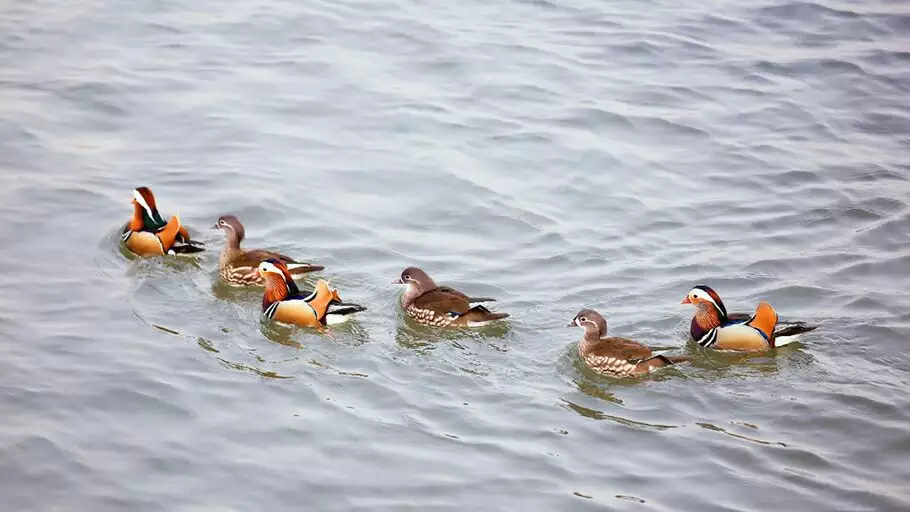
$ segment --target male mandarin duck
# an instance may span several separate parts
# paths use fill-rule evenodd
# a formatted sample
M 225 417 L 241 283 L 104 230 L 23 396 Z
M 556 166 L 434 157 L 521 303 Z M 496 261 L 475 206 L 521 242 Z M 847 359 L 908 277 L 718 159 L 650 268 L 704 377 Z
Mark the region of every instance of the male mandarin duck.
M 508 313 L 493 312 L 481 305 L 471 305 L 495 300 L 490 298 L 473 298 L 455 289 L 445 286 L 438 286 L 421 268 L 409 267 L 404 270 L 393 284 L 402 284 L 407 286 L 401 298 L 401 304 L 405 311 L 413 320 L 422 325 L 437 327 L 460 326 L 476 327 L 509 317 Z
M 243 250 L 240 245 L 245 236 L 245 228 L 234 215 L 226 215 L 219 218 L 217 222 L 213 227 L 221 230 L 225 233 L 226 243 L 219 259 L 219 275 L 227 283 L 240 286 L 249 285 L 263 285 L 264 281 L 259 271 L 260 262 L 270 259 L 276 259 L 284 263 L 292 276 L 298 276 L 305 273 L 323 270 L 324 266 L 301 262 L 279 253 L 261 249 Z
M 763 301 L 752 315 L 739 313 L 728 314 L 725 305 L 715 290 L 705 285 L 696 285 L 681 302 L 694 305 L 696 310 L 690 326 L 690 335 L 700 346 L 722 350 L 745 351 L 762 351 L 782 346 L 797 340 L 800 334 L 814 330 L 818 326 L 810 326 L 802 322 L 786 323 L 779 323 L 777 314 L 771 305 Z
M 578 353 L 587 366 L 597 373 L 616 377 L 637 376 L 647 374 L 659 368 L 669 366 L 676 363 L 688 361 L 688 356 L 668 356 L 653 353 L 651 348 L 632 340 L 616 337 L 607 337 L 607 322 L 596 310 L 584 309 L 577 314 L 567 327 L 582 327 L 584 334 L 577 347 Z
M 285 263 L 274 257 L 259 264 L 258 271 L 265 283 L 265 290 L 262 302 L 263 316 L 280 322 L 308 327 L 315 327 L 338 324 L 347 321 L 354 313 L 365 311 L 365 307 L 355 304 L 342 302 L 336 289 L 330 289 L 327 282 L 320 279 L 317 283 L 313 292 L 306 296 L 300 293 Z
M 166 223 L 158 211 L 154 196 L 148 187 L 135 188 L 132 202 L 134 209 L 132 218 L 124 228 L 121 239 L 127 248 L 133 253 L 141 256 L 169 254 L 189 254 L 203 251 L 202 243 L 190 239 L 187 229 L 182 226 L 178 217 L 173 215 Z

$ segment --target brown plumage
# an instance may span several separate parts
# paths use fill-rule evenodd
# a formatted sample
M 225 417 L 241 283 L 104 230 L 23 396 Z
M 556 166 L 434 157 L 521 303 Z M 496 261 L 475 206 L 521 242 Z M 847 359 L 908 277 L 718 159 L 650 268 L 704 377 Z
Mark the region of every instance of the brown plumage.
M 231 284 L 240 286 L 251 285 L 264 285 L 264 281 L 258 270 L 259 264 L 263 261 L 270 259 L 276 259 L 286 265 L 291 275 L 298 276 L 305 273 L 323 270 L 324 266 L 297 261 L 285 255 L 275 252 L 262 249 L 243 250 L 240 245 L 245 236 L 245 230 L 241 222 L 234 215 L 226 215 L 219 218 L 217 223 L 212 227 L 223 230 L 226 242 L 219 259 L 219 275 L 225 281 Z
M 607 324 L 604 318 L 594 310 L 586 309 L 579 312 L 567 327 L 577 326 L 584 329 L 584 336 L 578 344 L 578 354 L 588 367 L 598 373 L 618 377 L 643 375 L 662 367 L 689 360 L 687 356 L 674 356 L 654 355 L 650 348 L 638 342 L 618 337 L 606 337 Z
M 191 240 L 187 228 L 180 223 L 179 218 L 175 216 L 165 222 L 158 211 L 154 195 L 148 187 L 139 187 L 134 190 L 133 201 L 133 214 L 130 220 L 123 229 L 121 240 L 128 249 L 135 254 L 140 255 L 186 254 L 204 251 L 203 243 Z
M 401 299 L 401 304 L 406 313 L 419 324 L 437 327 L 460 326 L 479 326 L 509 317 L 507 313 L 493 312 L 483 306 L 475 303 L 493 301 L 491 298 L 474 298 L 447 286 L 438 286 L 421 268 L 409 267 L 403 271 L 395 284 L 405 284 L 407 288 Z

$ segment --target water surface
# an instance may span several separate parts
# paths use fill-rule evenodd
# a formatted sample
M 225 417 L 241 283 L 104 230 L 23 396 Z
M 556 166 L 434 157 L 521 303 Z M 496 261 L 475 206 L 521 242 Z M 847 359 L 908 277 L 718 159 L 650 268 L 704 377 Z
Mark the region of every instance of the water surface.
M 0 492 L 6 510 L 177 511 L 222 510 L 908 510 L 908 410 L 910 180 L 910 54 L 906 45 L 910 11 L 902 2 L 721 1 L 688 5 L 667 1 L 370 2 L 257 0 L 244 2 L 88 1 L 65 3 L 42 0 L 0 6 L 0 418 Z M 260 323 L 258 292 L 228 289 L 215 280 L 219 233 L 206 228 L 228 211 L 245 221 L 250 246 L 269 246 L 322 264 L 344 298 L 370 307 L 356 323 L 323 334 Z M 762 355 L 705 354 L 685 342 L 690 310 L 678 304 L 693 283 L 715 286 L 731 310 L 745 311 L 768 299 L 783 315 L 823 325 L 800 345 Z M 443 283 L 499 299 L 496 307 L 513 315 L 508 325 L 473 332 L 435 333 L 404 322 L 390 281 L 407 265 L 421 265 Z M 694 362 L 641 381 L 610 381 L 581 368 L 571 346 L 581 333 L 562 327 L 584 306 L 604 312 L 612 333 L 692 355 Z M 117 248 L 117 230 L 129 215 L 132 187 L 151 186 L 165 214 L 177 213 L 213 250 L 197 260 L 129 260 Z

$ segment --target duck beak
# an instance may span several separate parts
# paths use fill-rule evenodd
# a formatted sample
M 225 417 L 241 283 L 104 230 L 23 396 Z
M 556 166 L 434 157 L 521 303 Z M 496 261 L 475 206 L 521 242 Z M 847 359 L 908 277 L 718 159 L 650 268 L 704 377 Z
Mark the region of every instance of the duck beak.
M 578 325 L 576 321 L 576 319 L 574 319 L 565 326 L 566 328 L 577 327 Z
M 397 279 L 391 282 L 391 284 L 400 285 L 404 284 L 401 280 L 400 278 Z
M 212 224 L 211 229 L 220 229 L 220 227 L 217 223 L 213 225 Z
M 687 295 L 681 302 L 681 304 L 692 304 L 692 302 Z

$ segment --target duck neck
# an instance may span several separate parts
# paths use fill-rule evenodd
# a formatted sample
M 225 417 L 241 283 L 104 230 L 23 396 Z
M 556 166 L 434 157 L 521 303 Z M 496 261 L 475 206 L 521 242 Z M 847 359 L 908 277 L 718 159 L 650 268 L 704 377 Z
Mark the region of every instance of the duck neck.
M 693 324 L 697 324 L 703 330 L 707 331 L 722 325 L 722 319 L 720 314 L 713 305 L 703 304 L 697 308 L 695 316 L 693 320 Z
M 238 235 L 231 229 L 225 229 L 226 240 L 225 249 L 236 252 L 240 252 L 240 243 L 241 241 Z
M 240 242 L 237 236 L 231 231 L 225 229 L 225 244 L 221 252 L 219 260 L 219 264 L 222 268 L 228 265 L 242 253 L 240 246 Z
M 430 289 L 425 289 L 423 284 L 411 283 L 407 284 L 404 294 L 402 296 L 402 304 L 406 307 L 410 305 L 419 297 L 431 289 L 435 289 L 435 284 L 431 283 L 434 287 Z
M 275 302 L 283 300 L 288 297 L 289 292 L 287 283 L 280 276 L 266 275 L 264 279 L 265 281 L 265 290 L 262 301 L 262 307 L 263 311 Z
M 599 332 L 593 329 L 586 329 L 584 335 L 578 345 L 578 353 L 584 356 L 602 342 L 602 339 Z
M 129 223 L 129 231 L 140 231 L 144 228 L 144 224 L 143 219 L 144 211 L 140 205 L 134 202 L 134 211 L 131 219 Z

